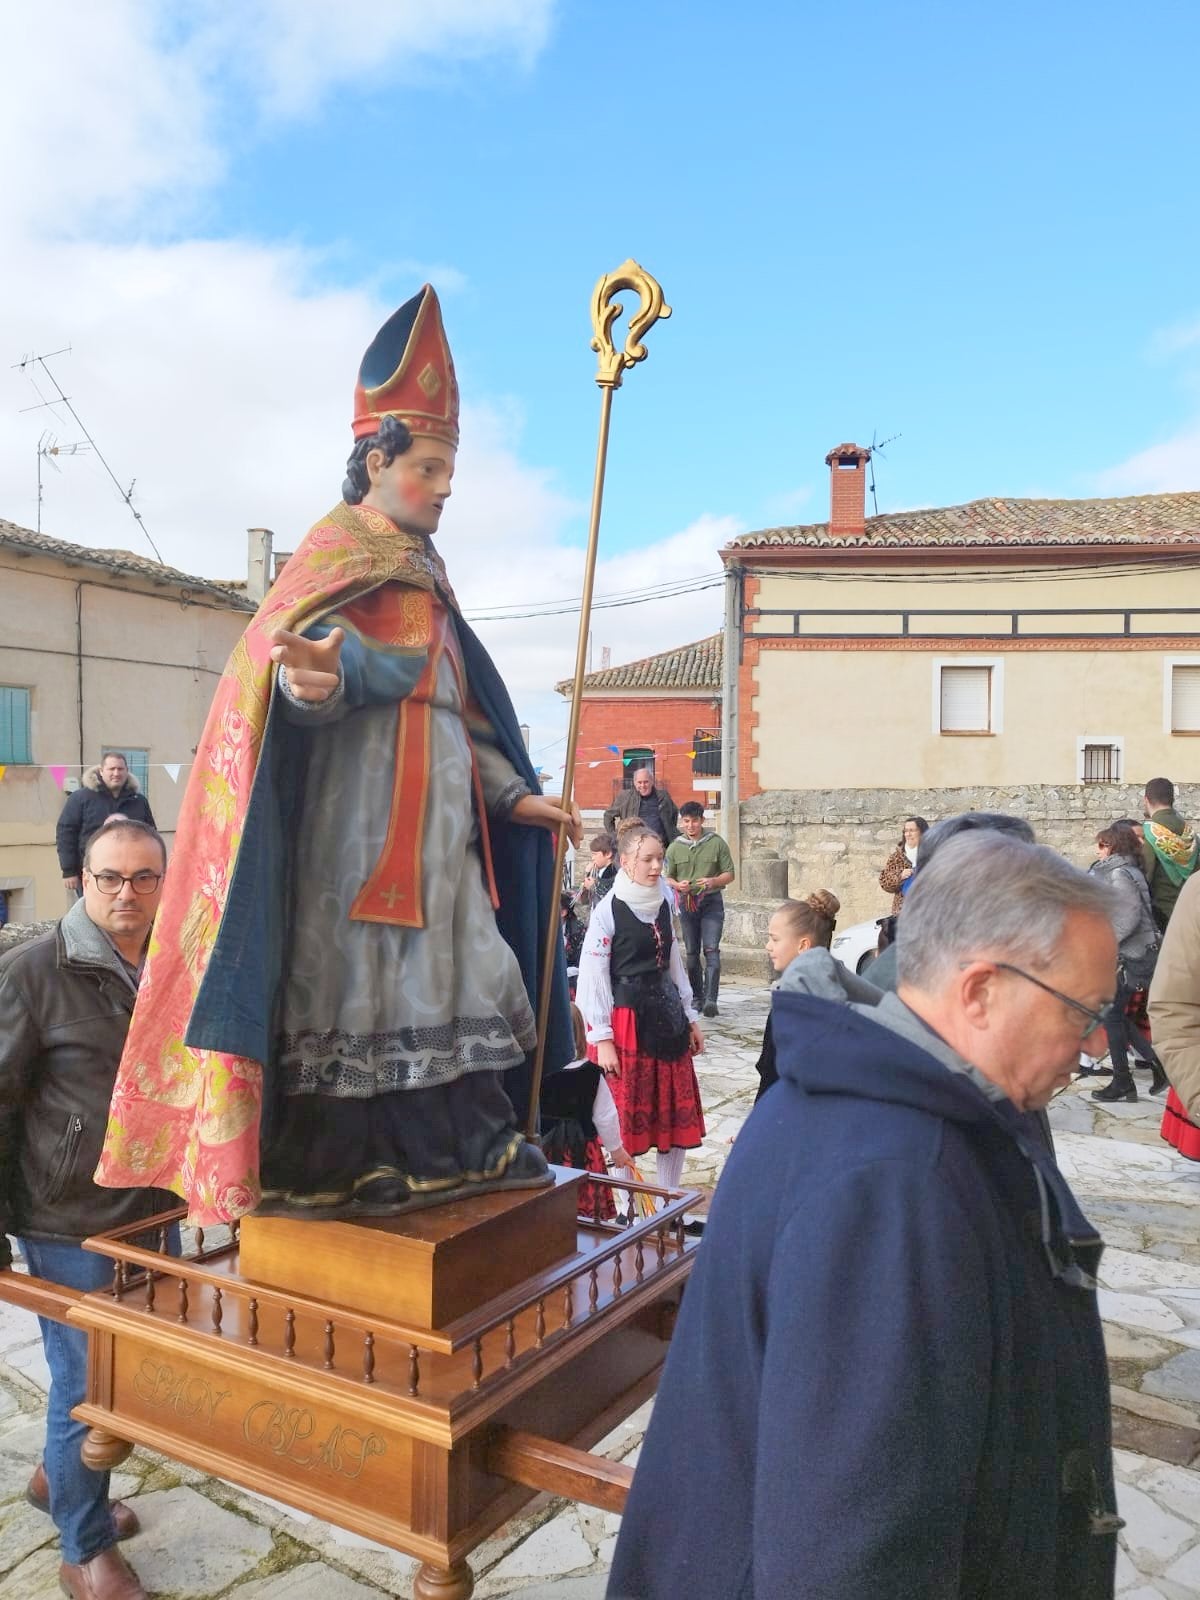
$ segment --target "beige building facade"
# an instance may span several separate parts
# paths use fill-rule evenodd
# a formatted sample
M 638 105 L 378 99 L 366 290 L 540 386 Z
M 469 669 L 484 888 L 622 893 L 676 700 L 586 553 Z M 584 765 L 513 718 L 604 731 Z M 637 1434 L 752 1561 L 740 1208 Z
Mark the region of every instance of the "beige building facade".
M 125 552 L 79 548 L 0 520 L 0 808 L 0 887 L 9 920 L 25 922 L 59 916 L 67 904 L 54 843 L 56 822 L 68 794 L 106 749 L 121 750 L 143 783 L 157 822 L 170 842 L 194 752 L 218 677 L 257 603 L 246 583 L 223 584 L 196 578 Z M 260 535 L 258 572 L 265 569 Z
M 843 901 L 843 922 L 884 914 L 888 906 L 876 876 L 906 814 L 935 818 L 980 805 L 1021 812 L 1048 841 L 1086 862 L 1097 827 L 1136 808 L 1141 786 L 1152 776 L 1168 776 L 1199 804 L 1200 760 L 1200 493 L 1076 501 L 997 500 L 868 518 L 864 516 L 866 449 L 846 444 L 830 452 L 831 514 L 828 523 L 747 533 L 721 552 L 727 573 L 723 723 L 723 800 L 742 854 L 786 859 L 791 893 L 829 886 Z

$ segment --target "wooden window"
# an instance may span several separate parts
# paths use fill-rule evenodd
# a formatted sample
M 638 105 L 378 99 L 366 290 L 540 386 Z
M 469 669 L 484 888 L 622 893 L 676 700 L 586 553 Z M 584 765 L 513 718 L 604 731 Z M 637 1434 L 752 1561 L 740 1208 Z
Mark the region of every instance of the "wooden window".
M 1171 669 L 1171 688 L 1170 695 L 1171 717 L 1171 732 L 1176 733 L 1200 733 L 1200 665 L 1173 665 Z
M 692 768 L 694 779 L 721 777 L 721 735 L 719 730 L 696 729 L 694 733 L 693 747 L 695 751 L 695 757 Z
M 942 666 L 940 676 L 940 731 L 944 734 L 976 734 L 992 732 L 992 668 L 988 666 Z
M 31 692 L 28 688 L 0 686 L 0 765 L 27 765 L 32 763 L 31 740 Z
M 149 770 L 148 749 L 140 749 L 127 746 L 103 746 L 102 757 L 111 753 L 119 754 L 125 757 L 130 774 L 136 781 L 142 794 L 148 796 Z

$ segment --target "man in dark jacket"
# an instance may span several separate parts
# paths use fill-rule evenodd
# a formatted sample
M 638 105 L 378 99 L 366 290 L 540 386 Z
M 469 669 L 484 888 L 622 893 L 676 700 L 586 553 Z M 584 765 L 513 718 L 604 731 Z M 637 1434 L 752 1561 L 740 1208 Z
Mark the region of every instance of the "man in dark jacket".
M 615 834 L 619 822 L 631 818 L 639 819 L 654 831 L 662 841 L 665 848 L 677 835 L 677 808 L 667 789 L 656 787 L 653 771 L 647 768 L 639 768 L 633 773 L 632 788 L 623 790 L 604 814 L 604 827 Z
M 147 799 L 140 792 L 138 782 L 129 772 L 126 757 L 118 752 L 108 752 L 98 765 L 84 772 L 80 787 L 68 799 L 60 815 L 56 831 L 56 845 L 64 883 L 72 900 L 81 888 L 81 869 L 89 840 L 111 816 L 117 814 L 156 827 Z
M 92 839 L 82 863 L 83 896 L 55 928 L 0 957 L 0 1300 L 3 1296 L 3 1272 L 11 1268 L 10 1234 L 19 1237 L 31 1274 L 78 1289 L 93 1290 L 111 1284 L 112 1262 L 80 1248 L 84 1237 L 138 1220 L 177 1204 L 174 1196 L 157 1190 L 99 1188 L 92 1180 L 108 1119 L 109 1103 L 165 870 L 165 849 L 161 836 L 145 824 L 122 818 L 108 822 Z M 114 1545 L 137 1530 L 131 1508 L 108 1500 L 109 1474 L 90 1471 L 79 1458 L 86 1427 L 69 1416 L 86 1394 L 87 1333 L 42 1318 L 42 1339 L 51 1376 L 44 1459 L 26 1491 L 30 1501 L 53 1515 L 62 1545 L 61 1585 L 75 1600 L 139 1600 L 144 1590 Z
M 1160 930 L 1165 930 L 1183 885 L 1195 869 L 1200 858 L 1200 841 L 1196 840 L 1191 825 L 1174 809 L 1175 793 L 1173 783 L 1165 778 L 1155 778 L 1146 784 L 1143 802 L 1142 856 L 1155 918 Z
M 798 992 L 776 992 L 772 1012 L 780 1080 L 749 1117 L 725 1169 L 685 1299 L 618 1539 L 609 1600 L 960 1600 L 1109 1600 L 1117 1553 L 1108 1378 L 1094 1280 L 1102 1244 L 1022 1113 L 1044 1105 L 1073 1072 L 1082 1039 L 1102 1049 L 1103 1012 L 1114 996 L 1116 951 L 1104 890 L 1048 849 L 985 831 L 950 841 L 918 876 L 902 916 L 900 991 L 865 1009 Z

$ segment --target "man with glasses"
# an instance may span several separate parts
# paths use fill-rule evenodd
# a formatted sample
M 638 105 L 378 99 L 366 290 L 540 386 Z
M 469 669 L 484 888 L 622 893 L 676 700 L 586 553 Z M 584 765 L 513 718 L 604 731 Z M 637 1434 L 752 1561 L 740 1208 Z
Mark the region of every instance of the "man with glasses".
M 177 1204 L 174 1196 L 159 1190 L 101 1188 L 92 1181 L 108 1119 L 110 1099 L 166 870 L 165 842 L 150 826 L 117 815 L 93 835 L 82 862 L 82 896 L 53 931 L 14 948 L 0 959 L 0 1271 L 12 1268 L 9 1235 L 17 1237 L 31 1274 L 84 1291 L 109 1286 L 112 1268 L 107 1258 L 82 1250 L 83 1238 L 136 1221 Z M 77 1600 L 139 1600 L 145 1592 L 114 1543 L 138 1531 L 131 1507 L 109 1501 L 109 1474 L 90 1471 L 79 1458 L 86 1426 L 69 1415 L 86 1393 L 87 1334 L 42 1318 L 42 1338 L 51 1377 L 44 1456 L 28 1486 L 27 1499 L 54 1518 L 62 1546 L 61 1586 Z
M 1113 1592 L 1117 1529 L 1107 1368 L 1095 1290 L 1101 1244 L 1029 1118 L 1070 1080 L 1081 1044 L 1099 1049 L 1116 986 L 1116 946 L 1106 889 L 1048 849 L 986 829 L 948 840 L 917 874 L 900 923 L 898 992 L 851 1006 L 780 986 L 771 1003 L 779 1082 L 748 1119 L 724 1171 L 671 1346 L 614 1556 L 609 1600 L 724 1600 L 735 1594 L 862 1600 L 862 1596 L 1108 1600 Z M 687 1494 L 678 1494 L 680 1462 L 687 1462 Z

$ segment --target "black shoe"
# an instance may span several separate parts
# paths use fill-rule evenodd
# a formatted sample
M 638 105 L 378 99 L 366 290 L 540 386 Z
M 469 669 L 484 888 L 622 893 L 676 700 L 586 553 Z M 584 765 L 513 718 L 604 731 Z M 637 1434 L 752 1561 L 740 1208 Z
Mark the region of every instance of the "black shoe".
M 685 1223 L 684 1228 L 684 1233 L 689 1236 L 694 1237 L 699 1237 L 703 1235 L 705 1231 L 706 1224 L 704 1219 L 694 1219 Z
M 1107 1088 L 1091 1091 L 1092 1098 L 1101 1102 L 1137 1102 L 1139 1096 L 1130 1074 L 1115 1074 Z
M 1169 1081 L 1160 1063 L 1151 1063 L 1152 1079 L 1149 1091 L 1151 1095 L 1156 1095 L 1169 1088 Z
M 702 1015 L 709 1018 L 718 1016 L 718 1008 L 715 1002 L 707 1002 L 702 1009 Z

